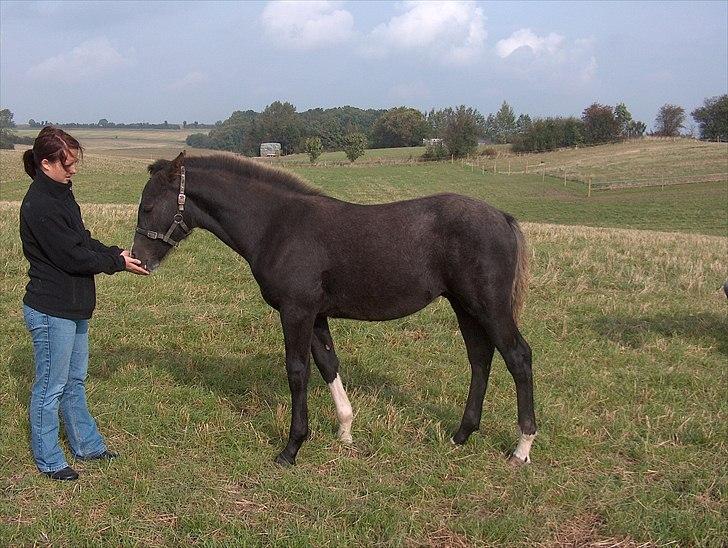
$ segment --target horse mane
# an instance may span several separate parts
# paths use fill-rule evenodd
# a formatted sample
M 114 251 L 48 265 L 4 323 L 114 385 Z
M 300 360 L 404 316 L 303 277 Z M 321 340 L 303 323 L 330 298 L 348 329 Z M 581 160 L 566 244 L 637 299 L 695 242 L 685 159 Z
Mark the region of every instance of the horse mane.
M 291 192 L 309 195 L 325 195 L 320 191 L 310 186 L 299 176 L 291 172 L 264 164 L 247 158 L 218 154 L 202 156 L 192 156 L 185 158 L 184 163 L 188 168 L 221 170 L 233 173 L 242 177 L 256 180 L 277 188 L 282 188 Z M 170 162 L 159 160 L 149 167 L 151 173 L 153 168 L 160 169 L 170 164 Z

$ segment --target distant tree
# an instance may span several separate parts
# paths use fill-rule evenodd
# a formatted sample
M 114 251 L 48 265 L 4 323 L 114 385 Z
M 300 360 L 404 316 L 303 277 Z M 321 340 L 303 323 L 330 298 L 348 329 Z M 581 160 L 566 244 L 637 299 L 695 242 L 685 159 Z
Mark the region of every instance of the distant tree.
M 14 120 L 13 122 L 14 114 L 8 109 L 2 109 L 0 112 L 0 129 L 12 129 L 16 127 Z
M 444 110 L 438 110 L 432 109 L 426 116 L 426 120 L 429 127 L 429 137 L 442 138 L 443 135 L 448 122 L 447 116 Z
M 40 123 L 36 122 L 35 120 L 31 118 L 28 122 L 28 125 L 32 128 L 40 127 Z
M 442 138 L 450 154 L 456 157 L 462 157 L 473 153 L 477 149 L 478 139 L 483 134 L 484 130 L 485 121 L 482 115 L 476 109 L 462 105 L 454 110 L 449 108 L 444 110 L 447 118 L 447 124 Z
M 505 101 L 503 101 L 502 105 L 495 115 L 493 120 L 495 128 L 496 142 L 501 143 L 507 143 L 511 141 L 512 137 L 517 131 L 516 118 L 512 107 Z
M 211 141 L 210 137 L 206 134 L 202 133 L 195 133 L 190 135 L 186 139 L 186 144 L 194 148 L 211 148 Z
M 533 122 L 531 118 L 528 114 L 521 114 L 518 118 L 516 122 L 516 133 L 521 134 L 528 130 L 531 126 Z
M 699 125 L 700 135 L 700 139 L 728 141 L 728 94 L 725 95 L 706 98 L 702 107 L 696 108 L 691 114 L 693 118 Z
M 672 137 L 680 135 L 680 129 L 684 127 L 685 117 L 685 112 L 683 108 L 679 106 L 670 104 L 664 104 L 659 110 L 655 122 L 655 135 L 667 137 Z
M 297 115 L 295 106 L 288 102 L 275 101 L 264 109 L 256 121 L 256 127 L 261 141 L 268 142 L 280 142 L 283 154 L 290 154 L 300 149 L 303 132 L 303 126 L 300 119 Z
M 428 135 L 428 124 L 422 113 L 416 109 L 405 107 L 397 107 L 389 110 L 380 116 L 374 123 L 371 130 L 371 144 L 373 148 L 387 148 L 413 146 L 422 145 L 422 139 Z
M 557 148 L 577 146 L 583 142 L 584 124 L 582 120 L 573 117 L 565 118 L 555 118 L 535 119 L 528 129 L 515 137 L 512 146 L 513 152 L 540 152 L 553 150 Z
M 585 109 L 582 114 L 582 120 L 584 124 L 584 137 L 586 143 L 593 144 L 604 143 L 616 140 L 619 136 L 619 126 L 611 106 L 594 103 Z
M 575 117 L 568 117 L 566 118 L 557 118 L 558 122 L 563 128 L 563 140 L 559 146 L 564 147 L 576 147 L 584 143 L 585 135 L 585 125 L 583 121 Z
M 619 136 L 625 138 L 629 136 L 628 133 L 630 123 L 633 121 L 631 114 L 624 103 L 620 103 L 616 105 L 614 112 L 614 116 L 617 123 L 618 127 Z
M 13 131 L 16 126 L 13 120 L 14 114 L 8 109 L 2 109 L 0 112 L 0 149 L 13 149 L 18 137 L 16 133 Z
M 498 129 L 496 123 L 495 116 L 491 113 L 485 118 L 483 126 L 483 136 L 489 141 L 493 143 L 497 143 L 499 139 L 498 133 Z
M 308 155 L 311 163 L 314 164 L 323 151 L 323 147 L 321 139 L 318 137 L 311 137 L 306 139 L 305 144 L 305 148 Z
M 363 155 L 367 147 L 367 138 L 362 132 L 358 132 L 346 134 L 344 141 L 345 140 L 344 151 L 348 159 L 353 163 L 355 160 Z
M 628 137 L 632 138 L 641 137 L 643 136 L 646 130 L 646 124 L 640 121 L 631 121 L 628 126 Z

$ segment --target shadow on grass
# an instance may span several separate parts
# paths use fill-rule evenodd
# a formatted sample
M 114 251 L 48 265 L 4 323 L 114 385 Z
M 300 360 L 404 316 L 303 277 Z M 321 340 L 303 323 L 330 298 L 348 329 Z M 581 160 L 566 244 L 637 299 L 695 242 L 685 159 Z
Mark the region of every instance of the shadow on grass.
M 679 316 L 671 315 L 641 316 L 608 316 L 597 318 L 591 323 L 598 333 L 618 344 L 632 348 L 639 348 L 648 342 L 651 335 L 658 335 L 665 338 L 678 337 L 689 339 L 695 344 L 714 347 L 724 355 L 728 355 L 728 316 L 711 313 Z
M 286 377 L 283 354 L 263 354 L 234 357 L 224 357 L 197 352 L 193 353 L 176 349 L 165 350 L 122 345 L 112 348 L 97 348 L 92 351 L 89 370 L 90 377 L 104 380 L 112 378 L 125 364 L 134 363 L 164 370 L 177 384 L 189 386 L 202 386 L 222 397 L 237 411 L 246 410 L 246 400 L 257 400 L 269 402 L 291 401 Z M 467 387 L 460 401 L 445 405 L 436 403 L 432 394 L 428 396 L 426 382 L 421 386 L 399 386 L 395 376 L 383 371 L 360 367 L 356 359 L 347 360 L 344 355 L 345 384 L 349 390 L 373 396 L 383 405 L 390 402 L 413 420 L 432 419 L 439 421 L 452 433 L 457 429 L 467 393 Z M 34 374 L 32 354 L 18 347 L 9 362 L 9 373 L 17 379 L 15 396 L 22 405 L 28 405 Z M 510 448 L 510 436 L 501 435 L 493 439 L 497 446 L 505 452 Z M 319 373 L 311 360 L 312 382 L 321 383 L 313 377 Z M 497 433 L 489 432 L 489 437 Z

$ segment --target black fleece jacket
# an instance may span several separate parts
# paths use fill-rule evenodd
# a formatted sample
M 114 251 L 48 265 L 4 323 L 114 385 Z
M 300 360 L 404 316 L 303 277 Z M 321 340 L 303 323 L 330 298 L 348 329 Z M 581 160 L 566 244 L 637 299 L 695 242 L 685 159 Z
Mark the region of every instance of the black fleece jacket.
M 125 262 L 118 247 L 109 247 L 92 238 L 89 231 L 85 229 L 80 210 L 72 191 L 72 183 L 59 183 L 39 171 L 29 188 L 22 203 L 20 213 L 20 233 L 24 255 L 30 264 L 28 274 L 30 278 L 23 301 L 27 305 L 41 312 L 58 317 L 76 320 L 91 318 L 96 302 L 94 275 L 101 273 L 113 274 L 125 269 Z

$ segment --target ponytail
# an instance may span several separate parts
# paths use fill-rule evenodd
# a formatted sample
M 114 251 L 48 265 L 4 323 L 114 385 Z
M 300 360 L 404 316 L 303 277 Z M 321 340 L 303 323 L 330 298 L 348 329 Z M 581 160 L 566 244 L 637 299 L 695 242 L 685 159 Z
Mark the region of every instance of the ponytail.
M 23 157 L 23 162 L 25 171 L 30 177 L 34 179 L 40 167 L 41 162 L 46 159 L 51 163 L 59 161 L 65 163 L 68 151 L 73 150 L 78 151 L 78 157 L 81 158 L 83 154 L 83 148 L 77 140 L 70 135 L 59 128 L 50 126 L 46 126 L 39 133 L 34 142 L 33 148 L 24 152 Z
M 37 168 L 34 155 L 33 149 L 29 149 L 24 152 L 23 157 L 24 168 L 26 173 L 34 180 L 36 174 Z

